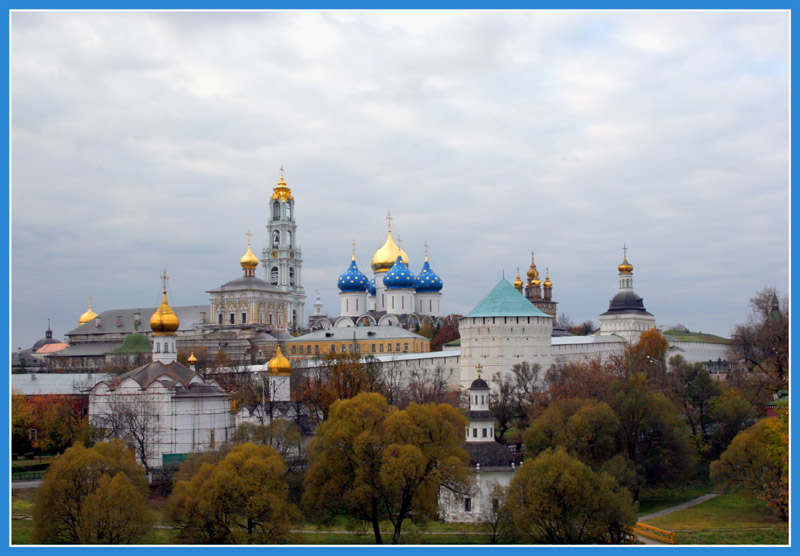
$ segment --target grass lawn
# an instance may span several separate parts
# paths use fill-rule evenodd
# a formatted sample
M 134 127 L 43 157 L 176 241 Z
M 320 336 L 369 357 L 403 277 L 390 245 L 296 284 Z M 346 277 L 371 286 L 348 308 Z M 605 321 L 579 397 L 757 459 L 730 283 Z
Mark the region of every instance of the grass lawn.
M 774 516 L 764 503 L 759 501 L 749 493 L 740 493 L 724 494 L 698 505 L 661 517 L 648 520 L 648 524 L 675 532 L 678 544 L 788 544 L 788 523 Z
M 640 493 L 638 515 L 645 515 L 689 501 L 711 492 L 713 488 L 712 483 L 699 483 L 675 488 L 642 489 Z

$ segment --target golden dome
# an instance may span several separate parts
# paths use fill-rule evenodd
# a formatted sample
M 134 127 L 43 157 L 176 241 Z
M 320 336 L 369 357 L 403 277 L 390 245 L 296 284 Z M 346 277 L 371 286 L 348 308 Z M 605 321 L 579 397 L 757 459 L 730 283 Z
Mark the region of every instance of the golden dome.
M 527 276 L 529 280 L 538 280 L 539 273 L 534 262 L 533 253 L 530 267 L 527 272 Z
M 276 354 L 268 363 L 268 369 L 271 375 L 286 375 L 290 374 L 291 368 L 291 364 L 287 358 L 283 355 L 279 345 Z
M 92 320 L 97 317 L 97 314 L 92 311 L 91 304 L 91 297 L 90 299 L 88 310 L 81 315 L 78 320 L 78 325 L 82 325 Z
M 276 187 L 274 188 L 273 193 L 270 200 L 274 200 L 278 199 L 282 202 L 286 202 L 288 200 L 293 200 L 293 195 L 292 197 L 291 191 L 284 179 L 283 173 L 285 169 L 281 168 L 281 175 Z
M 519 289 L 523 287 L 523 282 L 520 277 L 519 273 L 518 271 L 516 278 L 516 279 L 513 284 L 516 289 Z
M 394 242 L 391 234 L 391 230 L 389 230 L 386 242 L 373 256 L 371 264 L 373 271 L 377 272 L 386 271 L 392 268 L 396 261 L 399 255 L 407 266 L 409 262 L 408 257 L 404 250 L 397 246 Z
M 195 365 L 197 362 L 197 360 L 192 351 L 187 361 L 190 365 Z
M 150 321 L 150 326 L 153 332 L 157 335 L 164 335 L 168 333 L 173 333 L 179 328 L 179 320 L 177 316 L 168 304 L 166 293 L 164 289 L 162 302 L 159 308 L 152 314 Z
M 627 260 L 625 256 L 623 260 L 623 261 L 618 267 L 620 274 L 631 274 L 633 269 L 633 267 Z
M 248 243 L 248 248 L 246 253 L 241 257 L 240 262 L 242 268 L 246 270 L 251 269 L 255 269 L 258 265 L 259 261 L 257 257 L 253 254 L 251 250 L 249 240 Z
M 547 272 L 545 280 L 543 284 L 543 287 L 546 288 L 552 288 L 552 283 L 550 280 L 549 276 L 549 272 Z

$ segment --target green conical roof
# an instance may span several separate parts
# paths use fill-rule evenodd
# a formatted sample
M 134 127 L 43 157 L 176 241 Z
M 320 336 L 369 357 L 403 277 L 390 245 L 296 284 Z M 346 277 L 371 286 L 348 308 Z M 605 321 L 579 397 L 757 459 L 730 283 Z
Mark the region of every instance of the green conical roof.
M 507 281 L 505 279 L 501 279 L 491 292 L 466 316 L 471 317 L 523 316 L 527 317 L 531 316 L 553 318 L 543 312 L 528 300 Z
M 149 353 L 152 351 L 152 347 L 145 334 L 137 332 L 127 335 L 122 345 L 118 350 L 117 353 Z

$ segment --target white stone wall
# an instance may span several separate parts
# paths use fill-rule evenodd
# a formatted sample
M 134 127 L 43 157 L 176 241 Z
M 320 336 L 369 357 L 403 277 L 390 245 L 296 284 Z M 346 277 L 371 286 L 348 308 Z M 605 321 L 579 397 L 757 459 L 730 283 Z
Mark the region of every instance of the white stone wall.
M 345 317 L 358 317 L 366 313 L 368 309 L 367 294 L 366 292 L 340 292 L 341 309 L 340 316 Z
M 599 317 L 600 325 L 600 335 L 607 335 L 615 334 L 621 337 L 630 344 L 635 344 L 639 339 L 642 333 L 654 327 L 655 325 L 655 317 L 651 315 L 644 315 L 632 313 L 621 313 L 623 314 L 602 315 Z
M 441 316 L 440 304 L 441 292 L 419 292 L 415 294 L 416 306 L 416 312 L 421 316 L 429 315 L 436 317 Z
M 688 363 L 704 363 L 710 360 L 716 362 L 719 358 L 724 361 L 728 359 L 728 354 L 729 344 L 722 343 L 702 342 L 671 341 L 669 356 L 676 355 L 681 355 Z
M 385 302 L 386 306 L 385 310 L 390 314 L 400 315 L 407 314 L 414 312 L 414 294 L 413 290 L 407 289 L 387 289 L 385 293 Z
M 459 320 L 459 329 L 461 337 L 461 386 L 466 390 L 477 377 L 476 365 L 480 364 L 482 368 L 482 375 L 491 379 L 496 375 L 504 375 L 511 372 L 513 366 L 522 362 L 537 363 L 545 370 L 552 364 L 552 351 L 550 339 L 552 332 L 552 317 L 527 317 L 464 317 Z
M 504 488 L 508 486 L 514 472 L 512 468 L 506 469 L 491 468 L 486 470 L 474 470 L 471 487 L 467 496 L 456 494 L 447 490 L 442 490 L 439 499 L 439 515 L 445 522 L 472 523 L 479 523 L 488 521 L 492 518 L 494 497 L 492 492 L 496 484 Z M 470 498 L 470 511 L 465 510 L 465 498 Z

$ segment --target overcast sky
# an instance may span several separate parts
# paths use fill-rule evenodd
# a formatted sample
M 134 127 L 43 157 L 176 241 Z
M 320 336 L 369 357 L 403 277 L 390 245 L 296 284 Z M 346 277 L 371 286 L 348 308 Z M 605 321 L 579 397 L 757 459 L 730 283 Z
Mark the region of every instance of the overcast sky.
M 372 12 L 190 13 L 13 13 L 11 26 L 12 254 L 12 349 L 29 347 L 44 334 L 49 317 L 56 339 L 73 329 L 91 294 L 93 310 L 156 306 L 160 300 L 160 273 L 167 269 L 171 305 L 208 304 L 208 290 L 241 275 L 239 263 L 252 228 L 254 252 L 266 244 L 267 201 L 283 167 L 294 196 L 309 315 L 317 289 L 329 315 L 339 315 L 337 277 L 348 267 L 354 238 L 359 268 L 369 275 L 370 258 L 386 238 L 386 213 L 391 209 L 393 233 L 408 253 L 413 273 L 420 272 L 427 240 L 431 266 L 444 280 L 442 311 L 465 314 L 504 276 L 511 281 L 528 267 L 532 250 L 543 277 L 548 267 L 558 308 L 574 321 L 597 320 L 616 291 L 623 244 L 634 267 L 634 288 L 661 325 L 684 324 L 693 330 L 725 335 L 746 318 L 748 298 L 767 285 L 787 293 L 789 269 L 789 12 Z

